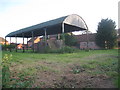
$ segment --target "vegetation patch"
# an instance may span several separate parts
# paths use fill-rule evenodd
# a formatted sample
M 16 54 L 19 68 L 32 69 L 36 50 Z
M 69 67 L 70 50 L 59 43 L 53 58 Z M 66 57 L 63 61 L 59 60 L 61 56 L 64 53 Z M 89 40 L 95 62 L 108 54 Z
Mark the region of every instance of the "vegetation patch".
M 66 53 L 62 54 L 54 53 L 50 54 L 50 53 L 45 54 L 35 53 L 23 53 L 7 52 L 3 51 L 2 64 L 3 73 L 2 71 L 3 84 L 2 87 L 5 88 L 91 88 L 89 87 L 96 88 L 113 88 L 118 87 L 118 51 L 116 50 L 91 50 L 90 52 L 82 51 L 80 51 L 72 53 Z

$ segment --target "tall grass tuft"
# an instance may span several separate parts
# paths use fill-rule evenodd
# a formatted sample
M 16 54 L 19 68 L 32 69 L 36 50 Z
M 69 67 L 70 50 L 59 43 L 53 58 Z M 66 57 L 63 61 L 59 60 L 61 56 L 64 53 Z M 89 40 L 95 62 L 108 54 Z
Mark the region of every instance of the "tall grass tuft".
M 9 87 L 10 79 L 10 69 L 9 69 L 11 58 L 12 60 L 12 54 L 8 55 L 10 54 L 5 54 L 2 59 L 2 87 L 4 88 L 8 88 Z

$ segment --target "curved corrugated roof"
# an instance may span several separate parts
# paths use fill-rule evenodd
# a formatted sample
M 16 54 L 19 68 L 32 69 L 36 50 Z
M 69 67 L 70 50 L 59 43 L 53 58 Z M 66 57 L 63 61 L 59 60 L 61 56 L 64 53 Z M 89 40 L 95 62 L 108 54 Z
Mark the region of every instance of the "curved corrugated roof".
M 79 16 L 75 14 L 71 14 L 73 15 L 70 15 L 59 18 L 45 22 L 35 25 L 25 28 L 12 32 L 5 36 L 8 37 L 16 37 L 14 36 L 19 37 L 23 37 L 23 33 L 24 35 L 24 37 L 32 37 L 31 31 L 32 32 L 34 33 L 34 36 L 39 36 L 44 35 L 44 28 L 46 28 L 47 35 L 57 34 L 62 33 L 62 23 L 64 23 L 64 31 L 65 33 L 69 32 L 78 31 L 87 30 L 87 26 L 84 20 Z

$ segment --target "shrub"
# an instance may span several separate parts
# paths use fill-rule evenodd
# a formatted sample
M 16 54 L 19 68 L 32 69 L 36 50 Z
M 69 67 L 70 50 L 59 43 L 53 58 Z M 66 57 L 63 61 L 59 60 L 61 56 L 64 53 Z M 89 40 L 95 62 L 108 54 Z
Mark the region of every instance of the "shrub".
M 15 47 L 15 45 L 2 45 L 2 50 L 6 50 L 4 49 L 8 50 L 16 48 Z
M 60 39 L 65 40 L 65 45 L 70 46 L 76 46 L 77 44 L 77 40 L 74 36 L 67 33 L 62 34 L 60 35 Z M 58 37 L 59 36 L 55 37 L 58 38 Z
M 10 61 L 12 58 L 12 54 L 9 55 L 7 54 L 6 53 L 2 59 L 2 87 L 5 88 L 10 86 L 8 86 L 9 84 L 7 83 L 10 83 L 10 71 L 9 67 L 10 65 Z
M 66 53 L 72 53 L 76 51 L 76 49 L 68 46 L 66 46 L 63 48 L 63 52 Z
M 64 36 L 65 36 L 65 45 L 70 46 L 76 46 L 77 44 L 77 39 L 72 35 L 70 35 L 66 33 Z
M 60 49 L 54 50 L 49 50 L 49 53 L 73 53 L 78 51 L 78 49 L 67 46 L 64 47 Z

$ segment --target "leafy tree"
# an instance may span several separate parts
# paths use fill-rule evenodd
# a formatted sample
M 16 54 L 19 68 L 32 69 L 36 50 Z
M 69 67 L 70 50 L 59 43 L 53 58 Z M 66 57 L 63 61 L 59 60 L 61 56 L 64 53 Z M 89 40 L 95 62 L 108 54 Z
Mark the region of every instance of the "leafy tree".
M 72 35 L 66 33 L 64 36 L 65 38 L 65 45 L 70 46 L 75 46 L 77 43 L 77 39 Z
M 60 35 L 60 39 L 64 40 L 65 44 L 65 45 L 70 46 L 75 46 L 77 44 L 77 40 L 71 33 L 71 35 L 67 33 L 62 34 Z M 58 38 L 58 37 L 59 36 L 55 37 Z
M 116 26 L 115 22 L 113 20 L 106 18 L 108 19 L 102 19 L 100 23 L 99 21 L 98 28 L 96 36 L 96 44 L 101 47 L 104 48 L 110 49 L 114 47 L 116 45 L 116 41 L 117 37 L 116 39 L 117 35 L 116 30 L 115 31 Z

